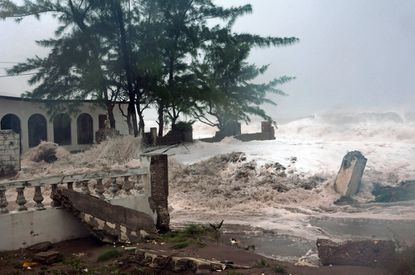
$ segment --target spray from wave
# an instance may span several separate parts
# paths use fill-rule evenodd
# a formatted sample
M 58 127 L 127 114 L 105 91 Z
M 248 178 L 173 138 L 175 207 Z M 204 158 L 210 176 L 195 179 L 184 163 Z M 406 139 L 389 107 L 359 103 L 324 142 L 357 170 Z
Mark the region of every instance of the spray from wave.
M 415 143 L 415 113 L 406 113 L 402 115 L 394 112 L 386 113 L 333 113 L 321 114 L 298 120 L 282 125 L 279 130 L 279 134 L 285 137 L 306 138 L 318 139 L 328 141 L 338 141 L 342 142 L 346 141 L 369 142 L 392 143 L 400 142 L 412 144 Z

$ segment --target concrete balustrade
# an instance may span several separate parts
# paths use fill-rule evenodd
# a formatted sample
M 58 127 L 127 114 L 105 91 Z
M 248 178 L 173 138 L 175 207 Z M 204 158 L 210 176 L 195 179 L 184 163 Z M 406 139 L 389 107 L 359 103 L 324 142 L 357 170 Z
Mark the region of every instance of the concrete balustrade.
M 9 213 L 9 203 L 6 196 L 6 191 L 10 189 L 15 189 L 17 193 L 16 201 L 17 207 L 16 211 L 27 211 L 28 200 L 32 199 L 34 203 L 34 209 L 41 210 L 46 209 L 43 203 L 44 199 L 42 191 L 49 187 L 51 190 L 51 207 L 60 207 L 59 202 L 53 199 L 53 195 L 59 187 L 65 187 L 72 190 L 79 191 L 84 194 L 92 195 L 104 199 L 110 199 L 115 198 L 123 189 L 127 195 L 133 190 L 144 192 L 144 186 L 138 186 L 144 181 L 139 181 L 140 177 L 147 177 L 149 172 L 149 168 L 136 168 L 125 171 L 118 171 L 102 172 L 61 176 L 56 176 L 39 179 L 11 181 L 0 183 L 0 214 L 4 214 Z M 103 182 L 109 179 L 111 183 L 108 192 L 107 197 L 103 194 L 106 194 Z M 32 189 L 33 198 L 26 198 L 26 194 L 28 189 Z M 94 191 L 91 190 L 92 185 L 95 185 Z M 73 187 L 75 186 L 80 186 L 80 188 Z M 132 182 L 135 178 L 136 182 Z
M 54 195 L 60 189 L 68 189 L 104 200 L 108 203 L 136 210 L 147 215 L 159 230 L 167 230 L 169 226 L 169 219 L 167 197 L 168 199 L 168 190 L 167 155 L 148 155 L 142 157 L 143 167 L 119 170 L 90 172 L 90 173 L 43 177 L 34 179 L 9 181 L 0 181 L 0 251 L 6 251 L 20 249 L 41 242 L 47 241 L 56 242 L 85 237 L 91 234 L 77 217 L 60 205 L 59 201 L 54 200 Z

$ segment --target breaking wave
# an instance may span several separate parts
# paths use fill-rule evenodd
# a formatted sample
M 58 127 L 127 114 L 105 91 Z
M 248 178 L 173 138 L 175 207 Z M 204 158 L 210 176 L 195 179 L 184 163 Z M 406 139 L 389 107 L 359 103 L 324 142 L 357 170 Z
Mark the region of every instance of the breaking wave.
M 402 115 L 394 112 L 389 112 L 385 113 L 333 113 L 321 114 L 298 120 L 285 124 L 281 125 L 278 134 L 283 136 L 299 138 L 309 138 L 326 140 L 331 141 L 349 141 L 376 142 L 394 142 L 415 143 L 415 113 L 406 113 Z
M 415 179 L 415 114 L 400 114 L 392 113 L 321 114 L 279 125 L 276 135 L 276 140 L 241 142 L 232 138 L 228 138 L 219 143 L 196 142 L 185 148 L 176 148 L 170 152 L 175 157 L 170 160 L 170 177 L 171 195 L 169 199 L 172 210 L 173 223 L 179 224 L 194 221 L 206 222 L 206 220 L 224 219 L 229 223 L 253 226 L 276 232 L 313 240 L 317 237 L 334 237 L 324 226 L 317 226 L 312 220 L 329 221 L 349 219 L 353 228 L 353 220 L 368 219 L 374 221 L 415 221 L 414 202 L 390 204 L 384 203 L 371 203 L 374 198 L 371 192 L 375 184 L 395 186 L 403 181 Z M 343 157 L 348 151 L 359 150 L 368 160 L 362 180 L 361 190 L 355 198 L 358 203 L 354 205 L 338 205 L 334 202 L 341 197 L 334 190 L 333 185 Z

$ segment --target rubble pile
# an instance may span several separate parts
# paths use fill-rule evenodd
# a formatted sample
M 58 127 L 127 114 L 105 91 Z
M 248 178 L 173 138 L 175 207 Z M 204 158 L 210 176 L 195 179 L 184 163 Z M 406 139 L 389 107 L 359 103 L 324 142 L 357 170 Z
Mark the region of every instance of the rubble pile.
M 69 175 L 77 173 L 86 173 L 90 172 L 115 169 L 120 170 L 128 168 L 140 167 L 141 163 L 139 159 L 142 152 L 140 139 L 130 136 L 125 136 L 104 141 L 100 144 L 94 146 L 90 149 L 81 153 L 72 154 L 56 144 L 49 142 L 43 142 L 38 146 L 33 148 L 25 154 L 22 160 L 22 170 L 17 174 L 16 179 L 36 178 L 55 175 Z

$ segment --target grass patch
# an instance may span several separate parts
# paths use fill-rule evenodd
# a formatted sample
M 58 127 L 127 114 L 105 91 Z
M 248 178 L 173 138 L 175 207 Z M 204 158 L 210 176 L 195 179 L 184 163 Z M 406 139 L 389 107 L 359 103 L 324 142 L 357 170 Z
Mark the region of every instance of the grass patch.
M 286 274 L 287 272 L 285 267 L 279 264 L 277 264 L 273 269 L 275 273 L 280 274 Z
M 269 267 L 269 263 L 264 259 L 262 257 L 262 259 L 256 262 L 255 267 L 260 268 L 262 268 Z
M 110 249 L 101 253 L 97 259 L 98 262 L 101 262 L 116 258 L 122 255 L 122 254 L 119 250 L 115 249 Z
M 187 247 L 193 244 L 196 244 L 203 247 L 205 240 L 218 240 L 220 236 L 220 232 L 208 226 L 196 224 L 192 224 L 185 227 L 184 229 L 176 231 L 172 231 L 165 234 L 160 237 L 160 241 L 162 241 L 173 244 L 172 248 L 178 249 L 182 249 Z

